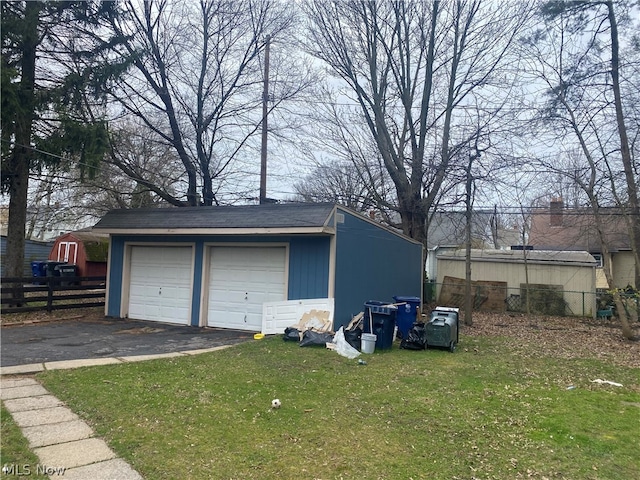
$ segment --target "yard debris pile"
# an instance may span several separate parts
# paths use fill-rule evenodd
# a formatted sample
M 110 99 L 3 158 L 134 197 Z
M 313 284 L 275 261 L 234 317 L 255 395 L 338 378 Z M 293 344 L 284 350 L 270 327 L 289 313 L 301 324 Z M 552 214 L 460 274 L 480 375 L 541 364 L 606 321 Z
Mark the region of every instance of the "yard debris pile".
M 363 316 L 363 312 L 354 317 L 346 329 L 342 327 L 335 333 L 332 329 L 332 323 L 330 319 L 330 312 L 326 311 L 312 310 L 303 314 L 299 322 L 285 329 L 283 336 L 283 340 L 288 341 L 298 341 L 300 347 L 311 346 L 322 346 L 350 359 L 357 358 L 360 354 L 360 336 L 362 332 L 361 324 Z
M 284 340 L 295 341 L 301 342 L 305 341 L 305 345 L 300 346 L 313 345 L 323 345 L 322 339 L 333 338 L 332 325 L 329 311 L 312 309 L 311 311 L 305 312 L 297 323 L 286 328 L 284 334 Z

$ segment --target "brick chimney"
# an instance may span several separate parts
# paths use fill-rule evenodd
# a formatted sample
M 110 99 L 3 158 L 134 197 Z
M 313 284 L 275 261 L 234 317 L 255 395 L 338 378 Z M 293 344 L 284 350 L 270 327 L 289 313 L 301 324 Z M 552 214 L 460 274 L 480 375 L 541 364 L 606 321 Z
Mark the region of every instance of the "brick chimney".
M 563 226 L 563 207 L 564 209 L 563 199 L 560 197 L 556 197 L 551 199 L 550 204 L 550 226 Z

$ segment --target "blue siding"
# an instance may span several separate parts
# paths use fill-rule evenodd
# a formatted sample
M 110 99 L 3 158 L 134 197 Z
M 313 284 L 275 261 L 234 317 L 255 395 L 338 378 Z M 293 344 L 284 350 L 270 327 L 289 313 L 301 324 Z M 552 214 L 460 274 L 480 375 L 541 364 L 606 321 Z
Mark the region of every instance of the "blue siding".
M 422 283 L 422 245 L 392 233 L 346 211 L 342 211 L 346 221 L 337 225 L 336 249 L 335 318 L 334 325 L 336 329 L 350 321 L 352 316 L 363 310 L 364 303 L 369 300 L 392 302 L 395 295 L 421 297 Z
M 31 240 L 25 240 L 23 269 L 22 276 L 32 276 L 31 261 L 46 261 L 55 242 L 43 242 Z M 1 261 L 0 266 L 0 275 L 4 276 L 4 269 L 6 261 L 6 247 L 7 239 L 4 235 L 0 237 L 0 257 Z
M 329 271 L 330 237 L 293 237 L 290 242 L 288 297 L 292 300 L 297 299 L 322 298 L 328 297 Z
M 123 268 L 124 246 L 126 242 L 141 242 L 176 243 L 181 242 L 195 244 L 195 263 L 193 285 L 191 325 L 198 325 L 202 289 L 208 287 L 202 284 L 204 243 L 236 243 L 240 245 L 244 243 L 289 243 L 288 299 L 322 298 L 328 296 L 330 236 L 263 236 L 183 236 L 177 235 L 155 236 L 115 236 L 111 239 L 112 244 L 110 260 L 109 297 L 107 301 L 107 316 L 118 317 L 120 312 Z

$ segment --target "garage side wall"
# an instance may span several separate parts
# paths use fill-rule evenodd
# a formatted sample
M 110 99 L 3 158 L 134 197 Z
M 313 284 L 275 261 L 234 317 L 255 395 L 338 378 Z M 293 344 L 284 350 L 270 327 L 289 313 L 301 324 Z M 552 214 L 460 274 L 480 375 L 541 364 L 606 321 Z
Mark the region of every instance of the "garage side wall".
M 561 285 L 565 292 L 565 299 L 570 312 L 583 313 L 590 317 L 594 313 L 593 298 L 590 294 L 595 291 L 595 268 L 591 266 L 578 266 L 529 263 L 528 268 L 528 284 Z M 527 279 L 524 263 L 505 262 L 471 261 L 471 281 L 488 281 L 507 282 L 508 294 L 520 294 L 520 284 L 525 284 Z M 465 279 L 465 258 L 438 258 L 438 263 L 437 294 L 439 298 L 441 287 L 445 276 Z
M 335 316 L 334 325 L 336 329 L 349 323 L 353 315 L 362 311 L 364 303 L 370 300 L 393 303 L 393 296 L 410 296 L 421 297 L 422 283 L 422 245 L 391 232 L 368 221 L 340 209 L 337 221 L 335 291 Z
M 123 307 L 123 297 L 122 293 L 125 269 L 125 248 L 127 244 L 150 244 L 195 245 L 195 260 L 193 268 L 193 286 L 190 323 L 198 326 L 203 290 L 202 279 L 205 244 L 220 244 L 241 246 L 247 244 L 266 243 L 289 244 L 288 287 L 287 294 L 289 300 L 327 297 L 329 293 L 329 272 L 330 240 L 329 236 L 205 236 L 182 236 L 174 235 L 168 236 L 146 235 L 112 235 L 111 239 L 110 264 L 105 312 L 108 317 L 119 317 Z
M 617 252 L 612 255 L 612 271 L 616 289 L 617 288 L 625 288 L 629 285 L 634 286 L 635 282 L 635 263 L 632 252 L 628 252 Z
M 566 291 L 591 292 L 595 290 L 595 268 L 587 266 L 579 266 L 544 264 L 529 263 L 528 267 L 529 283 L 536 284 L 562 285 Z M 525 268 L 523 263 L 509 262 L 498 262 L 472 261 L 471 280 L 496 281 L 506 282 L 509 289 L 518 289 L 522 283 L 526 282 Z M 445 275 L 465 279 L 465 258 L 438 258 L 438 283 L 442 285 Z

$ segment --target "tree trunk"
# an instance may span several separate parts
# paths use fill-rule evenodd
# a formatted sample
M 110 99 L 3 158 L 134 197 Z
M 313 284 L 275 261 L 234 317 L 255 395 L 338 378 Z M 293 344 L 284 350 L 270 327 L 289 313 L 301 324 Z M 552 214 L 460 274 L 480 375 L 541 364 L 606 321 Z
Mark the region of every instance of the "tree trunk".
M 31 152 L 30 148 L 34 113 L 34 88 L 35 80 L 36 48 L 38 44 L 38 34 L 39 14 L 41 6 L 40 2 L 26 2 L 22 44 L 21 75 L 19 94 L 20 98 L 20 107 L 16 112 L 15 146 L 8 162 L 8 169 L 11 176 L 9 188 L 9 209 L 7 237 L 6 267 L 8 276 L 18 277 L 23 276 L 24 253 L 28 187 Z M 23 292 L 19 285 L 14 290 L 14 297 L 18 304 L 23 299 Z
M 465 230 L 466 236 L 465 247 L 465 291 L 464 314 L 464 323 L 467 325 L 473 325 L 472 313 L 473 309 L 472 286 L 471 276 L 472 272 L 471 261 L 471 232 L 472 210 L 472 194 L 473 178 L 471 174 L 472 164 L 475 156 L 471 156 L 469 159 L 466 172 L 466 208 L 465 215 L 466 219 Z
M 635 261 L 635 288 L 640 290 L 640 206 L 635 175 L 633 169 L 633 165 L 622 105 L 619 75 L 619 46 L 617 22 L 615 15 L 613 1 L 609 0 L 606 4 L 608 9 L 608 17 L 611 28 L 611 69 L 612 85 L 616 115 L 617 128 L 620 140 L 620 152 L 626 181 L 630 214 L 625 217 L 628 221 L 630 241 Z

